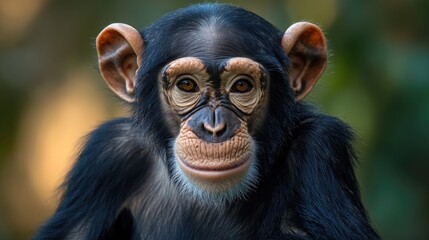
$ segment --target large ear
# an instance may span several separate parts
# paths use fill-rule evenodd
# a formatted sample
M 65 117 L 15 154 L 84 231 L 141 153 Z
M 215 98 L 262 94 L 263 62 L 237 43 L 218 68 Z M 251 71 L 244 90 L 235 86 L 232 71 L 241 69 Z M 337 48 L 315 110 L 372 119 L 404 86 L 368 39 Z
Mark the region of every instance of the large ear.
M 110 88 L 120 97 L 128 102 L 132 102 L 135 100 L 134 93 L 134 89 L 136 78 L 136 72 L 142 63 L 142 54 L 144 49 L 142 36 L 136 29 L 126 24 L 119 23 L 115 23 L 108 26 L 101 31 L 96 40 L 96 45 L 100 71 L 102 76 Z
M 292 88 L 295 94 L 296 101 L 302 100 L 311 90 L 324 71 L 327 63 L 327 54 L 326 41 L 323 33 L 319 27 L 311 23 L 305 22 L 298 22 L 289 27 L 284 34 L 281 42 L 283 50 L 291 60 L 292 65 L 289 70 L 289 77 Z

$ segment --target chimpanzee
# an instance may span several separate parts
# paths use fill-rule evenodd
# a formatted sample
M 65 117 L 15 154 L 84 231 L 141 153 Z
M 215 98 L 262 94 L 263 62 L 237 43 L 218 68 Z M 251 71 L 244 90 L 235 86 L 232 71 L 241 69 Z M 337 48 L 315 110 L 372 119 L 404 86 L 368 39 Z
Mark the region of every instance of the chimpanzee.
M 307 22 L 296 22 L 283 33 L 261 17 L 241 8 L 219 4 L 203 4 L 192 6 L 170 13 L 140 32 L 128 25 L 118 23 L 110 25 L 101 32 L 96 40 L 101 75 L 112 90 L 120 97 L 130 103 L 132 111 L 131 117 L 113 120 L 103 124 L 90 134 L 64 184 L 62 199 L 54 215 L 36 234 L 35 239 L 318 239 L 379 239 L 369 222 L 363 206 L 353 168 L 355 159 L 352 141 L 354 137 L 350 128 L 338 119 L 318 113 L 301 101 L 310 91 L 325 69 L 327 58 L 326 41 L 322 32 L 317 26 Z

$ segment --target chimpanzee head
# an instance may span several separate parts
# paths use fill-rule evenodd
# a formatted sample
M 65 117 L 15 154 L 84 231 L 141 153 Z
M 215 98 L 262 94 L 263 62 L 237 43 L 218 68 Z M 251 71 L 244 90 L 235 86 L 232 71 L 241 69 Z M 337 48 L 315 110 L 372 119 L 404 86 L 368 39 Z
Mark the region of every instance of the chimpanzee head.
M 312 23 L 302 22 L 294 24 L 282 33 L 262 18 L 243 9 L 226 5 L 197 5 L 168 14 L 140 33 L 127 24 L 113 24 L 105 28 L 96 39 L 101 74 L 111 89 L 119 96 L 133 105 L 133 118 L 137 131 L 145 139 L 156 139 L 151 143 L 143 143 L 144 146 L 152 146 L 163 153 L 172 178 L 177 180 L 186 189 L 197 195 L 231 200 L 245 195 L 274 164 L 287 144 L 299 113 L 299 103 L 310 91 L 323 72 L 326 65 L 326 44 L 322 31 Z

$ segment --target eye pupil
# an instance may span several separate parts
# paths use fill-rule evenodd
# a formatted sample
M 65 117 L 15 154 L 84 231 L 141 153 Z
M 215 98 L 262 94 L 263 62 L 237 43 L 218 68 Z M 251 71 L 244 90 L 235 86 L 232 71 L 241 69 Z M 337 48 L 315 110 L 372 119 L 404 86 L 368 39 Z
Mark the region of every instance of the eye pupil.
M 177 84 L 177 87 L 181 90 L 187 92 L 194 92 L 198 91 L 198 88 L 196 84 L 193 80 L 189 79 L 182 79 L 184 80 L 180 80 Z
M 243 80 L 238 80 L 233 86 L 231 90 L 233 92 L 244 93 L 248 92 L 252 89 L 252 85 L 251 84 L 248 80 L 242 79 Z
M 243 82 L 244 81 L 240 81 L 237 83 L 237 87 L 239 91 L 243 91 L 247 90 L 248 86 L 247 83 Z

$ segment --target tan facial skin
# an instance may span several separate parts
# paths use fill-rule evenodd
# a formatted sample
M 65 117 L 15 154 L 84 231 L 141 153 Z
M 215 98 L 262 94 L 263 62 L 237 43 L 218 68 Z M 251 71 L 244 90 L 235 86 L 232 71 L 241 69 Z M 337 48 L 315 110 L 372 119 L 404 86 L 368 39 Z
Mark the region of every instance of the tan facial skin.
M 246 120 L 241 120 L 241 125 L 233 137 L 225 141 L 217 143 L 206 142 L 198 137 L 188 125 L 189 119 L 183 123 L 175 142 L 174 149 L 176 160 L 180 168 L 193 183 L 210 192 L 221 192 L 238 183 L 247 172 L 255 156 L 253 142 L 248 132 Z M 179 114 L 185 114 L 194 108 L 200 98 L 204 96 L 214 96 L 214 90 L 208 83 L 209 76 L 202 61 L 197 58 L 187 57 L 178 59 L 167 65 L 164 74 L 168 82 L 163 94 L 169 107 Z M 247 58 L 233 58 L 228 60 L 224 70 L 220 76 L 221 80 L 221 93 L 226 94 L 233 105 L 242 112 L 249 115 L 257 111 L 264 99 L 266 88 L 265 72 L 261 65 Z M 176 84 L 184 79 L 193 80 L 199 90 L 195 92 L 187 92 L 180 89 Z M 234 90 L 239 85 L 238 89 L 247 91 L 241 92 Z M 242 85 L 244 79 L 247 85 Z M 212 99 L 214 103 L 217 99 Z

